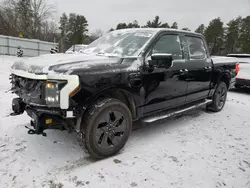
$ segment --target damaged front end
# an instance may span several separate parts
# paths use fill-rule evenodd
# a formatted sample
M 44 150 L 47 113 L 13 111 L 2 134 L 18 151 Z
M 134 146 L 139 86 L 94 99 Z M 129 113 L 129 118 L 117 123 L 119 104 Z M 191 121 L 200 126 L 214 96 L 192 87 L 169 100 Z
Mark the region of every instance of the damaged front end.
M 36 79 L 32 79 L 13 74 L 10 77 L 12 86 L 11 88 L 11 92 L 16 94 L 19 98 L 14 98 L 12 102 L 12 107 L 13 113 L 10 115 L 14 116 L 22 114 L 26 111 L 31 118 L 31 126 L 34 128 L 25 127 L 29 129 L 28 134 L 36 134 L 46 136 L 43 130 L 50 129 L 66 130 L 69 132 L 76 130 L 77 120 L 80 116 L 81 112 L 74 103 L 73 101 L 68 102 L 68 106 L 63 103 L 62 104 L 63 100 L 67 100 L 69 101 L 69 97 L 64 99 L 65 93 L 62 92 L 65 87 L 69 84 L 67 80 L 56 80 Z M 64 108 L 63 110 L 62 105 Z

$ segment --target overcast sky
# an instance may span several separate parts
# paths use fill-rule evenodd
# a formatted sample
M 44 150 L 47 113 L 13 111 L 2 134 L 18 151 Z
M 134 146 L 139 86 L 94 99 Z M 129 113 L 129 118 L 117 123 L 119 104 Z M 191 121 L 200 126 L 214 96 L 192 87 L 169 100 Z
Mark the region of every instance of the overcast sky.
M 159 15 L 162 22 L 166 22 L 170 25 L 175 21 L 179 24 L 179 28 L 187 27 L 193 30 L 196 29 L 199 24 L 203 23 L 207 25 L 212 18 L 221 17 L 223 21 L 227 22 L 227 21 L 240 15 L 245 16 L 250 15 L 250 0 L 50 0 L 56 2 L 57 12 L 57 18 L 64 12 L 68 13 L 73 12 L 84 15 L 88 21 L 89 25 L 89 30 L 92 32 L 97 29 L 101 29 L 105 31 L 115 27 L 119 22 L 131 22 L 136 19 L 140 25 L 144 25 L 148 20 L 152 20 L 157 15 Z

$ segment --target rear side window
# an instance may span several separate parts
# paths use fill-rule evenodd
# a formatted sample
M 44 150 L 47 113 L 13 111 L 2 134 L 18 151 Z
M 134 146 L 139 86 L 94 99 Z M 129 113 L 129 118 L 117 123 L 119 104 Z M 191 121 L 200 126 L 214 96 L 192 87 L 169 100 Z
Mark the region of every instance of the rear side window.
M 192 61 L 192 59 L 195 60 L 199 60 L 207 58 L 206 50 L 205 47 L 204 43 L 202 39 L 197 37 L 186 36 L 185 39 L 187 42 L 188 47 L 189 51 L 189 56 Z

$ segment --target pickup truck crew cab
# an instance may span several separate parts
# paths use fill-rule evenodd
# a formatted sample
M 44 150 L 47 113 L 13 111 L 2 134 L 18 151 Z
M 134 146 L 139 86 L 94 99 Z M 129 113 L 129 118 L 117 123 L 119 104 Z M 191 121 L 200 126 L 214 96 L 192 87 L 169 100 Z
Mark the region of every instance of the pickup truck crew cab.
M 228 89 L 233 87 L 238 70 L 238 65 L 231 57 L 225 60 L 217 59 L 211 59 L 208 48 L 203 36 L 192 32 L 169 29 L 159 29 L 142 28 L 118 30 L 108 33 L 87 46 L 81 54 L 52 54 L 21 60 L 13 64 L 11 77 L 12 89 L 19 97 L 12 101 L 13 115 L 19 115 L 25 111 L 32 118 L 31 124 L 34 128 L 28 133 L 42 134 L 45 129 L 58 129 L 78 132 L 82 135 L 81 139 L 90 155 L 96 158 L 104 158 L 114 155 L 123 148 L 129 137 L 132 127 L 132 122 L 136 120 L 151 122 L 206 104 L 208 109 L 215 112 L 221 111 L 225 105 Z

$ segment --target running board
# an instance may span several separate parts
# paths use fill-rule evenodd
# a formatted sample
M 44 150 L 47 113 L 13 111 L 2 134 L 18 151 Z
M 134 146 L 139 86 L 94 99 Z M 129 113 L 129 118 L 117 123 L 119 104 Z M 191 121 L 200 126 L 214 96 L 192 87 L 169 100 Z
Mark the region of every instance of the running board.
M 148 117 L 142 120 L 142 121 L 146 123 L 150 123 L 160 120 L 176 115 L 190 110 L 193 109 L 197 108 L 210 103 L 213 101 L 211 100 L 205 100 L 207 101 L 194 105 L 184 109 L 172 112 L 165 114 L 152 117 Z

